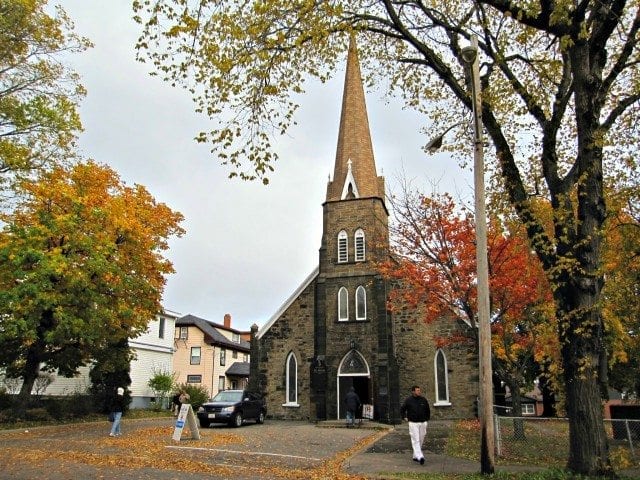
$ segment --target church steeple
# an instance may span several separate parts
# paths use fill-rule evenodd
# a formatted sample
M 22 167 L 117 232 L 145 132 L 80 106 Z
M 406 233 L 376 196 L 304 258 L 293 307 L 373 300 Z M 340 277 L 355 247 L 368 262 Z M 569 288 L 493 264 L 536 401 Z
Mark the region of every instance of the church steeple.
M 351 36 L 348 53 L 339 132 L 333 179 L 327 186 L 327 201 L 334 201 L 355 198 L 378 197 L 384 201 L 384 188 L 383 179 L 377 176 L 370 133 L 364 92 L 355 38 Z

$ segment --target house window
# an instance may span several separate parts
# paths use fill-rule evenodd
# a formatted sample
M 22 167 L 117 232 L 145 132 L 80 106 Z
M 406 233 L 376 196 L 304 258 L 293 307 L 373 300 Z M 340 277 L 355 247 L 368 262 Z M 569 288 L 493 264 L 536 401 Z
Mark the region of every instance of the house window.
M 225 349 L 221 349 L 220 352 L 220 366 L 225 366 L 226 364 L 226 351 Z
M 218 390 L 221 391 L 225 390 L 225 376 L 219 376 L 218 385 Z
M 159 317 L 158 320 L 159 328 L 159 332 L 158 334 L 160 339 L 164 339 L 165 329 L 165 318 L 163 317 Z
M 534 415 L 535 413 L 535 409 L 533 404 L 531 404 L 523 403 L 521 406 L 523 415 Z
M 343 230 L 338 233 L 338 263 L 344 263 L 348 261 L 348 237 L 346 231 Z
M 231 383 L 231 388 L 234 389 L 238 389 L 238 384 L 237 380 L 232 380 Z
M 438 348 L 434 360 L 435 381 L 436 391 L 436 400 L 435 404 L 449 404 L 448 379 L 448 373 L 446 356 L 442 350 Z
M 243 362 L 248 362 L 249 360 L 249 355 L 245 353 L 244 355 L 243 353 Z
M 366 291 L 363 286 L 359 286 L 356 291 L 356 320 L 366 320 L 367 316 L 366 307 Z
M 355 233 L 354 239 L 355 249 L 355 261 L 365 261 L 365 235 L 363 229 L 358 229 Z
M 184 340 L 188 339 L 188 327 L 184 326 L 181 326 L 180 328 L 179 339 Z
M 338 292 L 338 321 L 348 321 L 348 292 L 345 287 L 341 287 Z
M 233 350 L 232 353 L 232 358 L 237 359 L 238 357 L 238 352 L 235 350 Z
M 200 364 L 201 356 L 201 347 L 191 347 L 191 351 L 190 364 L 193 365 L 198 365 Z
M 297 405 L 297 359 L 292 351 L 288 356 L 286 362 L 286 401 L 285 405 Z
M 186 383 L 201 383 L 202 379 L 202 375 L 187 375 L 187 378 Z
M 236 343 L 240 343 L 240 335 L 237 333 L 232 333 L 232 341 Z

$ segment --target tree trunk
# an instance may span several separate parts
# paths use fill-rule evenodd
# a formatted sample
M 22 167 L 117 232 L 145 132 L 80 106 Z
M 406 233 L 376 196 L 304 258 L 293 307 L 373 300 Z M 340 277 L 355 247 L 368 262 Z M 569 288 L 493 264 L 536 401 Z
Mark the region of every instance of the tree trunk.
M 32 389 L 35 382 L 38 377 L 40 366 L 39 342 L 35 342 L 29 349 L 26 355 L 26 360 L 22 375 L 23 382 L 20 390 L 18 394 L 18 401 L 16 407 L 16 412 L 22 413 L 26 410 L 30 403 Z
M 515 383 L 510 384 L 511 395 L 512 405 L 512 417 L 522 417 L 522 404 L 521 399 L 520 388 L 519 384 Z M 524 428 L 524 421 L 520 418 L 513 418 L 513 436 L 514 440 L 521 441 L 526 440 Z
M 556 403 L 555 392 L 551 389 L 548 378 L 545 374 L 539 375 L 539 389 L 541 393 L 542 397 L 543 409 L 541 416 L 544 417 L 551 418 L 556 417 L 557 413 L 555 405 Z
M 569 310 L 574 314 L 560 319 L 561 335 L 563 339 L 562 352 L 566 393 L 566 407 L 569 420 L 569 438 L 570 446 L 567 467 L 572 471 L 591 476 L 611 476 L 613 472 L 609 459 L 608 442 L 604 427 L 602 402 L 600 397 L 599 374 L 600 351 L 602 339 L 599 333 L 601 319 L 595 310 L 581 310 L 576 305 Z M 575 289 L 572 296 L 565 295 L 565 298 L 575 298 L 578 304 L 593 301 L 592 297 L 579 289 Z
M 556 224 L 559 252 L 569 253 L 565 257 L 577 261 L 565 275 L 561 274 L 561 287 L 555 292 L 558 309 L 559 331 L 566 389 L 566 406 L 569 419 L 570 452 L 567 466 L 571 471 L 591 476 L 614 476 L 609 459 L 608 443 L 604 427 L 602 402 L 600 396 L 601 389 L 606 385 L 606 353 L 603 322 L 599 306 L 601 289 L 604 281 L 600 269 L 601 233 L 606 214 L 603 183 L 601 134 L 599 114 L 602 108 L 602 97 L 593 92 L 601 92 L 602 82 L 599 60 L 604 58 L 591 49 L 592 45 L 580 38 L 569 50 L 574 82 L 574 91 L 577 138 L 576 181 L 575 185 L 576 203 L 573 231 L 569 231 L 569 240 L 562 236 L 563 225 Z M 604 51 L 597 52 L 606 56 Z

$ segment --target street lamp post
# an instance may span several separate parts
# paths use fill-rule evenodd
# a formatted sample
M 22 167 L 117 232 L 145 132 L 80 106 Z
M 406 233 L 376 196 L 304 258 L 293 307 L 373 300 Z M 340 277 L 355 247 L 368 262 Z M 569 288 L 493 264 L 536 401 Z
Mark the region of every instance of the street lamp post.
M 473 108 L 474 152 L 474 179 L 475 201 L 477 281 L 478 334 L 479 338 L 479 407 L 478 411 L 481 429 L 481 474 L 493 474 L 495 469 L 495 430 L 493 418 L 493 385 L 492 378 L 490 312 L 487 245 L 487 234 L 485 200 L 483 145 L 482 110 L 480 91 L 477 36 L 473 35 L 471 39 L 471 45 L 462 49 L 461 57 L 471 74 L 471 89 Z

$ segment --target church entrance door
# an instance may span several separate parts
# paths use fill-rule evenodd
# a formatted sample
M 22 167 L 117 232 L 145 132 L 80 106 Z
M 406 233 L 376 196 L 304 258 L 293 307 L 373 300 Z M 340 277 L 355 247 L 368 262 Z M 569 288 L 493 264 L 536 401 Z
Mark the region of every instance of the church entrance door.
M 345 395 L 349 390 L 353 386 L 363 404 L 370 403 L 372 398 L 370 372 L 368 364 L 362 355 L 356 350 L 351 350 L 343 357 L 338 370 L 337 393 L 337 404 L 338 419 L 342 419 L 346 418 L 346 407 L 344 401 Z M 361 410 L 358 414 L 358 418 L 361 418 Z

